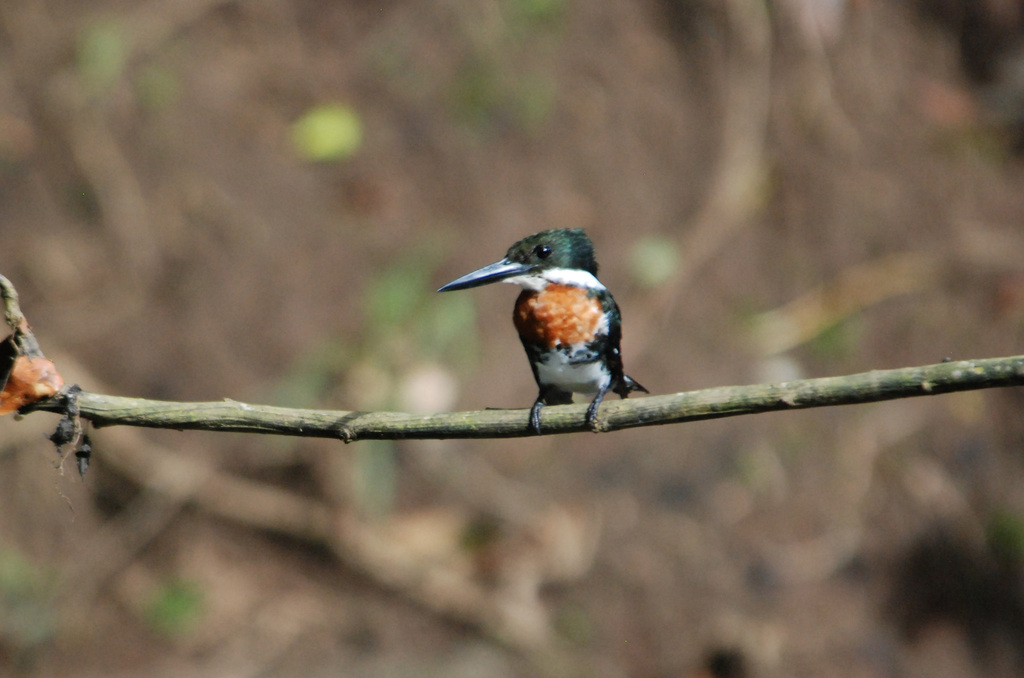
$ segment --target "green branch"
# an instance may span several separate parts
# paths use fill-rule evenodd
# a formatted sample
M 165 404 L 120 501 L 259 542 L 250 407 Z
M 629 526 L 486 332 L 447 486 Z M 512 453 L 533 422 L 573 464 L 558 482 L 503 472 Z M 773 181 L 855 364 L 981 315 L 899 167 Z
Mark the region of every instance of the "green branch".
M 802 380 L 775 384 L 721 387 L 690 392 L 606 402 L 601 405 L 598 420 L 600 430 L 609 431 L 767 412 L 864 403 L 969 390 L 1024 385 L 1024 355 L 1001 358 L 947 362 L 926 366 L 868 372 L 846 376 Z M 119 397 L 83 392 L 77 397 L 81 416 L 99 427 L 118 425 L 159 428 L 336 438 L 348 442 L 371 439 L 419 439 L 498 438 L 527 436 L 528 410 L 490 410 L 421 415 L 393 412 L 361 412 L 295 409 L 246 404 L 230 400 L 215 402 L 171 402 Z M 587 404 L 545 407 L 542 412 L 542 432 L 548 434 L 590 431 L 583 422 Z M 46 400 L 33 409 L 60 412 L 60 403 Z
M 184 430 L 255 433 L 340 439 L 346 442 L 373 439 L 507 438 L 528 436 L 528 409 L 475 411 L 422 415 L 394 412 L 363 412 L 295 409 L 247 404 L 231 400 L 192 403 L 160 401 L 112 396 L 81 391 L 76 398 L 79 415 L 99 427 L 119 425 Z M 601 432 L 767 412 L 864 403 L 969 390 L 1024 385 L 1024 356 L 953 362 L 775 384 L 721 387 L 690 392 L 606 402 L 600 406 L 597 425 Z M 587 404 L 545 407 L 542 412 L 542 433 L 553 434 L 591 431 L 584 422 Z M 17 294 L 7 279 L 0 275 L 0 288 L 6 323 L 17 332 L 23 354 L 39 350 L 17 305 Z M 68 413 L 68 398 L 55 397 L 26 406 L 23 410 Z

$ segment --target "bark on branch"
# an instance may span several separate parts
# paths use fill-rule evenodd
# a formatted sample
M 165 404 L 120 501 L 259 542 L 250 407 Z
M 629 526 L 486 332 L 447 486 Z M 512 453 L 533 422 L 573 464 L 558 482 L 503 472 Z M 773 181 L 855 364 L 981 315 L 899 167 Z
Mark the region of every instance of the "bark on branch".
M 248 404 L 227 399 L 215 402 L 172 402 L 112 396 L 82 391 L 76 395 L 78 414 L 98 427 L 121 425 L 126 426 L 334 438 L 349 442 L 372 439 L 420 439 L 528 437 L 528 409 L 471 411 L 423 415 L 395 412 L 371 412 L 297 409 Z M 781 383 L 723 387 L 665 395 L 606 402 L 601 405 L 597 423 L 601 432 L 766 412 L 863 403 L 988 388 L 1024 385 L 1024 355 L 999 358 L 953 361 L 917 367 L 875 371 L 845 376 L 801 380 Z M 591 431 L 584 422 L 585 404 L 545 407 L 542 414 L 542 434 L 558 434 Z M 23 354 L 39 349 L 21 314 L 13 285 L 0 275 L 0 287 L 6 323 L 17 332 Z M 23 407 L 22 412 L 47 411 L 68 414 L 68 400 L 63 389 L 58 396 Z
M 601 432 L 767 412 L 864 403 L 969 390 L 1024 385 L 1024 355 L 989 359 L 953 361 L 930 365 L 779 383 L 721 387 L 696 391 L 606 402 L 601 405 L 598 421 Z M 371 439 L 420 439 L 528 437 L 528 409 L 470 411 L 423 415 L 394 412 L 365 412 L 297 409 L 248 404 L 229 400 L 214 402 L 170 402 L 103 395 L 83 391 L 77 398 L 81 416 L 99 427 L 119 425 L 157 428 L 239 432 L 333 438 L 349 442 Z M 544 435 L 590 431 L 584 423 L 585 404 L 545 407 L 541 418 Z M 32 409 L 61 412 L 61 404 L 51 400 L 38 404 Z

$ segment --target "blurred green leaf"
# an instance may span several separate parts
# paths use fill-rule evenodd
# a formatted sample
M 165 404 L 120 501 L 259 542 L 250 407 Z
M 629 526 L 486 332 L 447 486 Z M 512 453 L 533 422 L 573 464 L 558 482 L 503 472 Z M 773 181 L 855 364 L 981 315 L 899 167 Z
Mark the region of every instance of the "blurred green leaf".
M 518 92 L 515 102 L 519 122 L 527 131 L 535 131 L 542 127 L 544 123 L 548 121 L 555 107 L 557 95 L 557 88 L 553 79 L 545 74 L 527 74 L 521 77 L 517 88 Z
M 532 26 L 551 24 L 559 20 L 563 16 L 566 5 L 566 0 L 511 0 L 511 6 L 514 16 L 521 21 L 525 22 Z
M 342 384 L 347 408 L 376 409 L 394 407 L 400 394 L 396 392 L 416 367 L 449 356 L 463 364 L 471 364 L 467 357 L 475 354 L 476 327 L 475 304 L 471 295 L 435 295 L 434 263 L 441 254 L 430 242 L 409 245 L 415 257 L 380 270 L 368 283 L 363 300 L 365 327 L 358 344 L 354 346 L 332 338 L 295 359 L 287 374 L 277 385 L 271 402 L 294 407 L 315 407 Z
M 476 305 L 471 295 L 448 294 L 439 295 L 435 303 L 430 303 L 429 312 L 423 314 L 420 325 L 421 347 L 426 354 L 432 357 L 448 354 L 452 358 L 464 359 L 477 354 L 478 332 L 476 322 Z
M 647 236 L 637 241 L 630 254 L 631 272 L 635 280 L 640 284 L 646 287 L 654 287 L 666 282 L 679 270 L 681 263 L 678 248 L 675 242 L 667 237 L 659 236 Z
M 863 333 L 863 316 L 858 313 L 840 321 L 822 331 L 808 343 L 808 349 L 819 358 L 834 360 L 849 356 L 859 344 Z
M 564 606 L 559 610 L 555 620 L 555 626 L 560 636 L 574 644 L 583 645 L 593 638 L 594 632 L 594 621 L 587 610 L 577 606 Z
M 426 295 L 433 292 L 429 285 L 428 276 L 428 267 L 419 261 L 408 264 L 398 264 L 382 272 L 370 285 L 366 295 L 366 310 L 372 329 L 376 332 L 392 333 L 399 327 L 409 327 L 412 318 L 418 315 L 423 308 Z
M 172 104 L 178 99 L 180 92 L 180 82 L 176 74 L 168 68 L 153 64 L 149 64 L 142 68 L 135 82 L 138 99 L 143 105 L 156 110 L 162 109 Z
M 986 538 L 990 551 L 998 557 L 1006 561 L 1019 564 L 1024 561 L 1024 520 L 1021 516 L 1014 513 L 1003 511 L 998 511 L 990 515 L 986 527 Z
M 565 9 L 567 4 L 566 0 L 503 0 L 502 7 L 508 41 L 513 45 L 526 46 L 531 49 L 536 49 L 546 44 L 552 38 L 558 38 L 564 25 Z
M 292 139 L 297 152 L 303 159 L 315 161 L 337 161 L 347 159 L 356 153 L 361 146 L 363 137 L 362 123 L 357 113 L 350 107 L 340 104 L 328 104 L 313 108 L 295 122 L 292 128 Z
M 125 30 L 120 23 L 109 20 L 94 23 L 86 28 L 80 38 L 77 57 L 77 65 L 79 77 L 88 90 L 95 93 L 105 91 L 115 84 L 122 74 L 125 66 L 128 51 Z
M 24 591 L 32 591 L 39 587 L 39 578 L 37 568 L 21 556 L 17 551 L 5 548 L 0 550 L 0 594 L 5 598 L 21 595 Z
M 180 636 L 193 630 L 199 622 L 203 613 L 203 595 L 198 583 L 182 580 L 175 580 L 160 588 L 146 609 L 146 620 L 154 631 L 169 636 Z
M 35 645 L 51 638 L 56 631 L 56 619 L 52 605 L 50 573 L 42 570 L 13 549 L 3 548 L 0 552 L 0 637 L 12 638 L 19 646 Z
M 333 383 L 338 373 L 348 368 L 353 360 L 353 353 L 350 347 L 340 339 L 331 338 L 308 350 L 295 360 L 276 386 L 271 402 L 283 406 L 303 408 L 316 407 L 324 394 Z
M 463 68 L 456 79 L 453 90 L 454 109 L 457 116 L 467 123 L 475 127 L 485 127 L 498 112 L 502 101 L 503 79 L 497 68 L 484 59 L 477 59 Z
M 468 551 L 475 551 L 493 545 L 501 536 L 501 524 L 497 519 L 490 516 L 481 516 L 468 524 L 461 538 L 460 545 Z

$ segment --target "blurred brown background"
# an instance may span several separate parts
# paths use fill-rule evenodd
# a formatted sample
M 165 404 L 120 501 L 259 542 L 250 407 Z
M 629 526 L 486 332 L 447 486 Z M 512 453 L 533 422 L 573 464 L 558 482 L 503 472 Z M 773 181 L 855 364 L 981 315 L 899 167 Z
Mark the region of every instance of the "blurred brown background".
M 288 406 L 422 411 L 529 406 L 536 391 L 509 317 L 515 292 L 504 286 L 436 296 L 438 285 L 500 257 L 513 240 L 548 227 L 586 227 L 623 313 L 626 369 L 655 393 L 1021 353 L 1024 317 L 1024 175 L 1018 154 L 1023 95 L 1022 4 L 1016 0 L 540 0 L 332 2 L 309 0 L 4 0 L 0 5 L 0 271 L 13 281 L 47 355 L 86 390 L 178 400 L 232 399 Z M 106 676 L 1017 676 L 1024 670 L 1024 424 L 1018 391 L 992 391 L 615 433 L 483 442 L 356 443 L 111 429 L 94 432 L 95 464 L 83 481 L 44 438 L 56 422 L 50 414 L 0 420 L 0 676 Z

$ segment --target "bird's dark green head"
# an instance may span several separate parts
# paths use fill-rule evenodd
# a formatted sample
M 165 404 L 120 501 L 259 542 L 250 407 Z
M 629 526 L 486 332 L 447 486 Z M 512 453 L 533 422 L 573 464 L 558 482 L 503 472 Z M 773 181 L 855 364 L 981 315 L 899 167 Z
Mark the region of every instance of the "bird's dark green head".
M 536 269 L 543 268 L 553 268 L 576 269 L 586 271 L 596 276 L 598 267 L 594 255 L 593 245 L 583 229 L 557 229 L 547 230 L 527 237 L 514 244 L 507 252 L 506 260 Z

